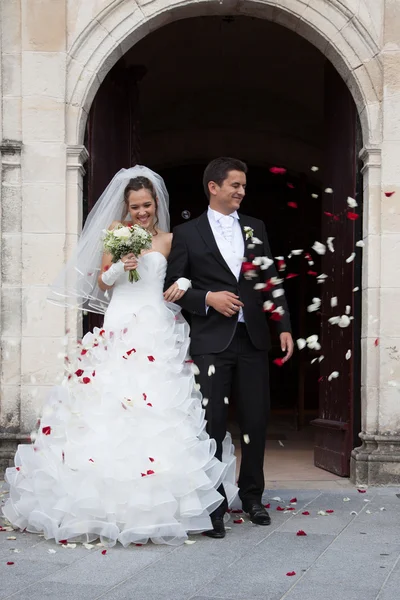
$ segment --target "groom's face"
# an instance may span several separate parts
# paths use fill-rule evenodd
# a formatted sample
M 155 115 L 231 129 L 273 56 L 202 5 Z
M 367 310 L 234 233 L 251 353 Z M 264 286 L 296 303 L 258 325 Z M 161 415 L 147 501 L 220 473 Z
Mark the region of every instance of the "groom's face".
M 210 205 L 223 214 L 230 214 L 238 210 L 245 195 L 246 183 L 246 173 L 239 171 L 233 170 L 228 172 L 227 178 L 224 180 L 220 186 L 214 182 L 210 182 L 209 186 L 210 194 Z

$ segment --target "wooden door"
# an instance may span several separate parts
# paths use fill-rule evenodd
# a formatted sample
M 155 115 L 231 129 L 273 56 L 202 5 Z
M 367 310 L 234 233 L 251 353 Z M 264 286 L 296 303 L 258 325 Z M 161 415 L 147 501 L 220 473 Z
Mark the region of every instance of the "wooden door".
M 139 160 L 140 151 L 139 138 L 139 96 L 138 83 L 145 73 L 144 67 L 126 67 L 121 60 L 108 74 L 99 89 L 92 105 L 88 120 L 86 135 L 86 143 L 89 155 L 87 178 L 87 202 L 85 218 L 93 207 L 112 178 L 121 169 L 136 165 Z M 84 321 L 84 331 L 90 330 L 95 326 L 101 327 L 103 320 L 103 316 L 94 313 L 90 313 Z
M 354 424 L 356 387 L 354 377 L 359 361 L 359 344 L 355 342 L 354 333 L 360 317 L 353 290 L 357 283 L 360 251 L 355 262 L 345 262 L 355 250 L 360 223 L 347 218 L 347 198 L 356 196 L 357 159 L 356 154 L 356 130 L 357 118 L 355 104 L 346 85 L 331 64 L 327 61 L 325 75 L 325 149 L 324 180 L 326 187 L 333 188 L 333 193 L 323 193 L 322 242 L 326 241 L 328 237 L 334 237 L 334 252 L 327 251 L 321 261 L 322 272 L 328 275 L 326 282 L 320 286 L 322 302 L 321 339 L 324 359 L 321 363 L 319 397 L 319 417 L 312 422 L 316 429 L 314 452 L 314 465 L 341 476 L 348 476 L 350 456 L 354 443 Z M 354 319 L 348 327 L 344 328 L 329 324 L 328 318 L 346 313 L 346 306 L 350 306 L 350 314 Z M 330 305 L 332 297 L 337 297 L 338 304 L 335 308 Z M 336 371 L 340 372 L 338 378 L 329 380 L 329 376 Z M 350 359 L 345 357 L 349 350 L 352 355 Z M 356 212 L 361 213 L 362 206 L 358 206 Z

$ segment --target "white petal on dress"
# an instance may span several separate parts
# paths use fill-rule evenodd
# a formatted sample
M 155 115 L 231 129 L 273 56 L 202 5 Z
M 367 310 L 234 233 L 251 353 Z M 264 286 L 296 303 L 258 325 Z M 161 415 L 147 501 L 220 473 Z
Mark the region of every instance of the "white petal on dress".
M 104 546 L 112 546 L 118 541 L 123 545 L 146 542 L 180 544 L 187 540 L 187 533 L 204 531 L 211 527 L 209 515 L 223 500 L 216 489 L 222 481 L 230 504 L 238 493 L 235 484 L 235 459 L 230 435 L 224 441 L 223 463 L 214 458 L 215 443 L 205 432 L 205 422 L 200 393 L 195 390 L 193 372 L 187 355 L 189 344 L 189 328 L 174 305 L 165 305 L 162 294 L 167 262 L 161 253 L 151 252 L 141 257 L 138 268 L 141 279 L 131 285 L 125 272 L 116 283 L 105 318 L 104 333 L 96 329 L 84 337 L 82 347 L 85 351 L 72 369 L 82 369 L 83 374 L 74 375 L 52 390 L 44 409 L 35 444 L 19 446 L 15 459 L 15 467 L 7 470 L 5 479 L 10 485 L 10 497 L 3 509 L 4 516 L 14 525 L 30 532 L 44 532 L 45 539 L 91 542 L 99 537 Z

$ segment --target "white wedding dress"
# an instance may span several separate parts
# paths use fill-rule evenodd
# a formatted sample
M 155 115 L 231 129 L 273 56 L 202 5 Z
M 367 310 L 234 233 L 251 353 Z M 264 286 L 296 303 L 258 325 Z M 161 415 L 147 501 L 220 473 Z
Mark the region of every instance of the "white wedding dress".
M 106 545 L 154 542 L 158 543 L 179 544 L 186 540 L 188 532 L 200 532 L 211 528 L 209 513 L 221 504 L 222 496 L 215 490 L 223 481 L 229 504 L 238 492 L 235 483 L 235 459 L 231 440 L 228 435 L 224 444 L 223 463 L 214 458 L 215 443 L 205 432 L 205 421 L 200 392 L 196 391 L 192 363 L 188 358 L 189 328 L 175 305 L 166 305 L 163 299 L 163 286 L 167 262 L 161 253 L 154 251 L 142 256 L 139 261 L 140 282 L 130 283 L 126 272 L 116 282 L 103 327 L 85 335 L 76 358 L 69 366 L 70 372 L 61 385 L 53 389 L 43 411 L 36 437 L 31 445 L 20 445 L 16 454 L 15 467 L 7 469 L 6 480 L 10 486 L 10 496 L 3 509 L 4 516 L 16 527 L 32 532 L 43 532 L 46 538 L 54 538 L 57 542 L 70 541 L 90 542 L 98 538 Z

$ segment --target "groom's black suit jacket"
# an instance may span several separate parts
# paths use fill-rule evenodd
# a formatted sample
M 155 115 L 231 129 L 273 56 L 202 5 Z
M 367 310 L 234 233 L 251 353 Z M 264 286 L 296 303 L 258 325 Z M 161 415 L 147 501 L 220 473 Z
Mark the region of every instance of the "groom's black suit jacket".
M 235 333 L 238 316 L 226 317 L 210 307 L 206 313 L 206 292 L 229 291 L 239 296 L 244 305 L 243 311 L 248 333 L 253 344 L 258 350 L 268 350 L 271 345 L 269 328 L 262 303 L 269 298 L 276 306 L 281 305 L 285 312 L 281 321 L 276 322 L 279 333 L 291 331 L 289 313 L 284 295 L 274 298 L 271 292 L 254 291 L 254 285 L 278 275 L 274 264 L 266 270 L 257 270 L 258 276 L 249 280 L 241 274 L 238 281 L 221 255 L 205 212 L 198 218 L 174 228 L 172 247 L 169 258 L 165 286 L 165 290 L 180 277 L 185 277 L 191 280 L 192 286 L 178 303 L 185 310 L 191 313 L 191 354 L 195 356 L 223 352 L 229 345 Z M 265 256 L 272 257 L 264 224 L 261 220 L 240 214 L 239 222 L 245 242 L 245 256 L 247 261 L 256 256 Z M 250 240 L 245 240 L 245 226 L 253 228 L 255 237 L 263 242 L 249 249 Z M 275 286 L 275 290 L 282 286 Z

